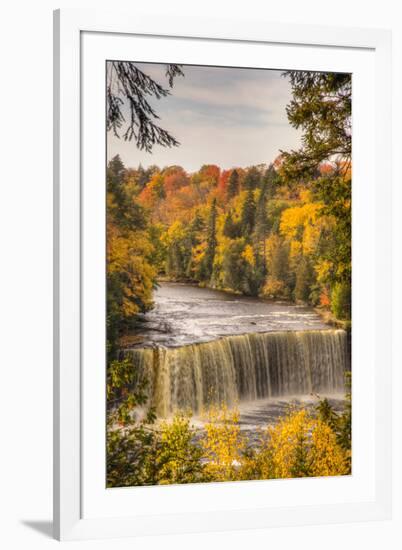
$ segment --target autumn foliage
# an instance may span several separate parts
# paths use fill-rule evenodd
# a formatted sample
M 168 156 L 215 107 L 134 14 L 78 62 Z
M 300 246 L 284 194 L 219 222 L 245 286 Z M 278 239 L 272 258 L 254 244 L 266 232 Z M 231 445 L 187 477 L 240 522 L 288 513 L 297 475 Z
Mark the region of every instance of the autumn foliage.
M 291 300 L 331 308 L 334 298 L 343 302 L 332 310 L 340 319 L 349 317 L 347 283 L 350 270 L 350 256 L 339 254 L 341 246 L 347 248 L 351 245 L 339 239 L 339 223 L 336 217 L 343 211 L 346 225 L 350 216 L 350 167 L 345 170 L 343 165 L 323 163 L 322 168 L 310 181 L 289 185 L 282 170 L 282 163 L 277 159 L 273 164 L 223 170 L 214 165 L 203 165 L 198 172 L 188 173 L 180 166 L 172 166 L 161 169 L 153 166 L 146 175 L 144 168 L 130 169 L 120 166 L 120 183 L 110 187 L 108 195 L 108 270 L 111 277 L 119 271 L 128 273 L 127 287 L 122 290 L 121 305 L 124 316 L 137 313 L 150 306 L 152 286 L 158 278 L 190 282 L 249 295 Z M 343 192 L 337 202 L 329 208 L 321 192 L 317 193 L 316 186 L 325 187 L 322 177 L 342 180 Z M 130 227 L 126 220 L 114 214 L 113 205 L 120 200 L 129 213 L 137 211 L 136 218 Z M 120 159 L 112 159 L 110 168 L 120 163 Z M 130 304 L 130 296 L 138 298 Z
M 302 410 L 290 410 L 286 416 L 256 434 L 252 445 L 240 427 L 238 410 L 228 410 L 225 404 L 206 411 L 203 432 L 191 425 L 191 419 L 184 411 L 167 421 L 157 423 L 154 411 L 147 404 L 146 382 L 139 384 L 131 363 L 118 352 L 121 341 L 136 325 L 138 316 L 152 307 L 153 291 L 159 280 L 183 281 L 246 295 L 285 300 L 318 306 L 331 311 L 334 317 L 348 322 L 351 316 L 351 78 L 348 74 L 289 71 L 285 74 L 292 86 L 292 98 L 286 109 L 289 123 L 302 131 L 302 146 L 296 151 L 283 151 L 265 164 L 239 167 L 234 157 L 232 166 L 204 165 L 190 174 L 180 165 L 126 168 L 117 154 L 109 163 L 107 173 L 107 325 L 108 347 L 107 388 L 107 482 L 110 487 L 122 486 L 342 475 L 351 473 L 351 416 L 350 393 L 343 413 L 338 416 L 324 399 L 313 413 Z M 147 102 L 131 103 L 132 118 L 123 135 L 135 140 L 138 148 L 150 151 L 155 144 L 168 147 L 179 145 L 175 138 L 148 117 L 147 124 L 137 127 L 136 120 L 151 112 Z M 169 93 L 132 64 L 113 63 L 113 70 L 122 82 L 143 83 L 142 92 L 161 97 Z M 118 97 L 108 85 L 108 127 L 118 135 L 124 121 Z M 167 71 L 171 88 L 174 77 L 183 74 L 179 66 L 169 64 Z
M 201 431 L 191 424 L 191 416 L 183 412 L 177 412 L 172 419 L 152 424 L 144 434 L 143 453 L 138 456 L 138 464 L 127 463 L 124 470 L 116 471 L 117 466 L 122 467 L 121 461 L 110 466 L 108 472 L 108 486 L 124 486 L 158 484 L 235 481 L 349 475 L 350 471 L 350 449 L 341 445 L 336 427 L 320 418 L 320 412 L 308 412 L 304 409 L 292 409 L 274 425 L 269 425 L 257 432 L 255 440 L 251 442 L 246 432 L 241 430 L 239 422 L 239 411 L 222 405 L 214 407 L 204 412 L 205 428 Z M 125 432 L 114 430 L 110 437 L 109 446 L 120 438 L 120 445 L 124 448 L 129 447 L 132 435 L 130 429 Z M 339 423 L 347 413 L 338 418 Z

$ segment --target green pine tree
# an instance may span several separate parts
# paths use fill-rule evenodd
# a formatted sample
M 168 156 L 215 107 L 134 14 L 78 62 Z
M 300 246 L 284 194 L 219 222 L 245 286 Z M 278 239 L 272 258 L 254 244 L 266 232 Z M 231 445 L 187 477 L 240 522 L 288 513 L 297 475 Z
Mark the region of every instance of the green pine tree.
M 238 237 L 238 226 L 236 222 L 234 221 L 232 211 L 230 209 L 226 216 L 223 228 L 223 232 L 224 236 L 233 239 L 237 237 Z
M 239 176 L 238 172 L 235 168 L 229 176 L 227 194 L 229 199 L 233 198 L 234 196 L 238 194 L 239 190 Z
M 304 302 L 308 302 L 312 288 L 311 288 L 314 281 L 313 270 L 308 258 L 303 255 L 298 263 L 296 270 L 295 295 L 296 300 L 299 300 Z
M 201 238 L 200 235 L 204 228 L 204 221 L 202 217 L 199 212 L 200 211 L 197 211 L 194 218 L 191 223 L 190 225 L 189 236 L 191 244 L 191 246 L 195 246 L 199 244 L 201 242 Z
M 241 219 L 240 223 L 242 236 L 243 236 L 247 239 L 251 238 L 254 229 L 255 219 L 255 210 L 254 193 L 250 188 L 247 192 L 245 200 L 242 207 L 241 215 Z
M 303 432 L 298 434 L 297 443 L 295 454 L 295 461 L 291 469 L 291 473 L 294 478 L 306 477 L 310 477 L 311 473 L 310 471 L 309 448 L 309 444 L 308 439 Z
M 236 291 L 243 292 L 245 291 L 246 276 L 246 268 L 247 270 L 246 262 L 243 256 L 245 245 L 244 239 L 238 238 L 231 241 L 224 251 L 222 266 L 223 278 L 223 283 L 225 287 Z
M 209 216 L 207 228 L 207 246 L 202 265 L 202 274 L 205 281 L 210 281 L 212 274 L 213 270 L 213 266 L 217 244 L 216 229 L 217 212 L 217 208 L 216 199 L 214 198 L 211 206 Z
M 261 180 L 261 176 L 260 172 L 257 167 L 252 166 L 254 167 L 249 168 L 245 177 L 243 185 L 245 190 L 254 190 L 259 187 Z
M 265 173 L 263 177 L 263 183 L 266 187 L 267 198 L 272 198 L 275 196 L 277 189 L 282 183 L 281 178 L 275 169 L 272 163 L 271 163 Z
M 261 188 L 259 197 L 257 203 L 256 208 L 255 221 L 254 238 L 256 250 L 263 258 L 265 263 L 266 259 L 266 239 L 268 234 L 269 226 L 267 214 L 267 186 L 266 182 L 263 182 Z

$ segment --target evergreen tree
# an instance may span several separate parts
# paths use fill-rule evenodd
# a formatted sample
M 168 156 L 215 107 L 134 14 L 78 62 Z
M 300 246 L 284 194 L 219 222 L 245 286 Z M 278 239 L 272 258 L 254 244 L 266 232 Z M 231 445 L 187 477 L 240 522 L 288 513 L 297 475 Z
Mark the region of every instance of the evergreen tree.
M 193 279 L 195 274 L 195 270 L 193 254 L 193 249 L 199 245 L 202 241 L 202 233 L 204 229 L 205 224 L 203 219 L 198 210 L 197 210 L 193 219 L 190 225 L 186 240 L 186 248 L 187 252 L 185 260 L 186 261 L 185 274 L 186 278 Z
M 316 407 L 317 415 L 320 420 L 325 423 L 329 425 L 334 432 L 337 433 L 339 426 L 339 417 L 330 404 L 327 398 L 321 399 Z
M 116 154 L 109 162 L 107 167 L 106 180 L 107 192 L 113 196 L 113 200 L 115 204 L 115 215 L 122 217 L 125 213 L 125 196 L 123 186 L 126 173 L 125 167 L 121 159 L 120 155 Z
M 288 153 L 283 153 L 284 161 L 282 168 L 288 180 L 295 179 L 300 181 L 304 176 L 311 177 L 323 161 L 330 161 L 337 157 L 348 162 L 351 157 L 351 116 L 352 84 L 351 75 L 346 73 L 332 73 L 297 71 L 289 71 L 284 74 L 289 78 L 292 88 L 292 99 L 286 109 L 289 121 L 295 128 L 303 130 L 302 146 L 299 150 Z
M 343 282 L 336 282 L 332 290 L 331 297 L 331 309 L 335 316 L 339 319 L 349 320 L 351 317 L 351 293 L 350 284 Z
M 137 178 L 138 184 L 141 188 L 145 187 L 149 180 L 148 173 L 148 171 L 144 170 L 143 166 L 140 163 L 137 169 Z
M 232 210 L 229 210 L 228 214 L 226 216 L 223 228 L 223 234 L 227 237 L 233 239 L 239 236 L 238 233 L 238 228 L 237 224 L 233 219 Z
M 341 447 L 347 451 L 350 451 L 351 447 L 352 416 L 351 397 L 351 373 L 347 372 L 345 376 L 345 388 L 346 392 L 345 397 L 345 405 L 342 413 L 336 413 L 326 398 L 320 401 L 316 408 L 318 418 L 323 422 L 330 426 L 330 427 L 336 435 L 337 442 Z M 350 461 L 350 454 L 349 456 L 349 463 Z
M 199 244 L 201 242 L 200 235 L 204 228 L 204 221 L 199 212 L 200 211 L 197 211 L 194 218 L 191 223 L 190 225 L 189 236 L 191 244 L 191 246 L 195 246 Z
M 239 190 L 239 179 L 240 181 L 238 170 L 234 169 L 229 176 L 227 194 L 229 199 L 233 198 L 234 196 L 238 194 Z
M 249 189 L 242 207 L 241 216 L 241 223 L 240 221 L 241 228 L 241 232 L 244 237 L 250 239 L 254 228 L 255 220 L 255 206 L 253 190 Z
M 263 177 L 263 184 L 265 185 L 267 198 L 269 199 L 274 197 L 277 189 L 282 183 L 281 178 L 275 169 L 273 164 L 271 163 L 265 173 Z
M 202 272 L 205 280 L 209 281 L 211 278 L 213 270 L 213 266 L 215 255 L 217 243 L 216 230 L 217 208 L 216 202 L 216 198 L 214 198 L 211 207 L 209 215 L 207 230 L 207 246 L 204 257 L 203 262 L 203 267 Z
M 283 153 L 283 162 L 281 170 L 288 186 L 297 185 L 302 181 L 310 184 L 318 200 L 325 204 L 320 213 L 335 217 L 336 226 L 334 246 L 328 249 L 323 257 L 331 267 L 327 281 L 332 289 L 341 288 L 345 289 L 344 296 L 350 295 L 351 269 L 351 146 L 352 134 L 351 130 L 352 82 L 351 75 L 346 73 L 329 73 L 298 71 L 289 71 L 284 73 L 290 80 L 292 88 L 292 99 L 287 108 L 287 115 L 290 123 L 296 128 L 303 130 L 302 145 L 299 150 Z M 320 168 L 324 162 L 338 166 L 333 170 L 321 175 Z M 350 308 L 350 303 L 345 305 Z
M 297 435 L 295 453 L 294 458 L 294 462 L 291 468 L 291 473 L 292 477 L 300 478 L 303 477 L 311 477 L 311 472 L 310 465 L 311 461 L 309 455 L 309 445 L 308 436 L 301 430 Z
M 107 181 L 108 187 L 114 190 L 123 184 L 126 170 L 124 165 L 119 154 L 116 154 L 109 162 L 107 168 Z
M 296 271 L 295 298 L 304 302 L 308 302 L 310 296 L 311 288 L 313 281 L 313 271 L 309 261 L 305 256 L 302 256 L 298 264 Z
M 185 266 L 185 260 L 182 248 L 181 243 L 177 241 L 173 241 L 170 246 L 168 250 L 166 264 L 166 271 L 169 277 L 175 280 L 179 280 L 184 276 Z
M 269 239 L 272 240 L 268 257 L 268 272 L 270 277 L 278 281 L 282 281 L 287 288 L 290 283 L 289 254 L 289 247 L 287 243 L 282 240 L 279 236 L 275 235 Z
M 157 125 L 156 122 L 159 118 L 153 107 L 148 100 L 149 96 L 158 100 L 169 95 L 176 76 L 185 76 L 180 66 L 175 64 L 166 65 L 166 72 L 169 88 L 164 87 L 142 71 L 133 62 L 123 61 L 108 61 L 107 66 L 107 87 L 106 91 L 107 101 L 106 123 L 107 131 L 112 131 L 115 136 L 119 138 L 123 128 L 122 137 L 127 141 L 134 140 L 138 149 L 150 152 L 155 144 L 167 147 L 178 146 L 179 142 L 166 130 Z
M 224 251 L 222 266 L 223 272 L 223 283 L 225 287 L 240 292 L 244 292 L 245 288 L 246 270 L 246 262 L 243 255 L 245 244 L 244 239 L 234 239 Z
M 108 218 L 113 219 L 121 228 L 137 230 L 138 229 L 144 229 L 146 226 L 146 214 L 144 210 L 137 201 L 133 201 L 133 195 L 127 192 L 126 179 L 127 171 L 119 155 L 115 155 L 109 162 L 107 168 L 107 178 L 106 185 L 109 201 L 107 208 L 107 214 Z
M 266 239 L 268 232 L 269 227 L 267 213 L 267 186 L 266 182 L 263 182 L 261 188 L 259 197 L 256 205 L 255 224 L 254 236 L 256 248 L 259 253 L 262 253 L 265 262 L 266 254 Z M 262 251 L 260 250 L 262 244 Z
M 338 425 L 339 423 L 339 431 L 337 435 L 338 442 L 342 448 L 350 451 L 352 442 L 352 420 L 351 383 L 352 385 L 351 376 L 351 372 L 347 372 L 345 375 L 345 385 L 346 393 L 345 397 L 346 401 L 344 410 L 342 414 L 340 415 Z M 349 456 L 349 462 L 350 460 L 350 454 Z
M 253 166 L 248 170 L 244 180 L 244 189 L 249 190 L 254 190 L 258 187 L 259 187 L 261 180 L 261 176 L 260 172 L 257 168 Z

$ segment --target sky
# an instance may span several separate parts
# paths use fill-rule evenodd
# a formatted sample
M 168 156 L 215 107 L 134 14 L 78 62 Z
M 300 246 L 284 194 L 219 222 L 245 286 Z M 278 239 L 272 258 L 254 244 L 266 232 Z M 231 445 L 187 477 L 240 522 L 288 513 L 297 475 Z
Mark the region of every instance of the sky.
M 136 167 L 141 163 L 144 169 L 153 163 L 161 167 L 171 165 L 180 165 L 189 172 L 194 172 L 204 164 L 216 164 L 225 170 L 235 166 L 244 167 L 263 163 L 268 164 L 278 156 L 280 149 L 287 150 L 298 148 L 300 144 L 300 132 L 294 129 L 288 122 L 285 109 L 291 98 L 290 82 L 278 70 L 195 66 L 183 65 L 184 77 L 176 77 L 170 95 L 159 100 L 149 100 L 161 119 L 155 122 L 180 141 L 179 147 L 167 148 L 155 145 L 151 153 L 138 150 L 134 141 L 129 142 L 116 138 L 112 132 L 108 133 L 107 148 L 108 160 L 118 153 L 127 167 Z M 135 63 L 140 69 L 165 87 L 168 87 L 164 64 Z

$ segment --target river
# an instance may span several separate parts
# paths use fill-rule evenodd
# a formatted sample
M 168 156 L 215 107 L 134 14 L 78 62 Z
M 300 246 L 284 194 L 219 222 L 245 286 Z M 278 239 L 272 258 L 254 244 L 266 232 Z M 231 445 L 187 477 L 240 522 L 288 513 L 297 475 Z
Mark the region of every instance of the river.
M 174 347 L 210 341 L 226 336 L 254 333 L 328 329 L 312 308 L 281 302 L 266 301 L 258 298 L 248 297 L 221 291 L 198 287 L 194 285 L 167 282 L 161 284 L 154 294 L 154 308 L 140 318 L 140 326 L 135 335 L 140 347 Z
M 345 331 L 328 327 L 312 308 L 281 302 L 275 302 L 177 283 L 161 283 L 154 296 L 155 307 L 142 317 L 126 353 L 130 354 L 141 378 L 146 378 L 149 384 L 150 400 L 160 418 L 170 417 L 176 410 L 190 410 L 196 420 L 212 401 L 240 408 L 242 428 L 251 431 L 253 427 L 273 423 L 285 412 L 290 403 L 311 408 L 317 404 L 319 397 L 328 397 L 337 410 L 342 408 L 344 397 L 344 373 L 347 368 L 349 351 Z

